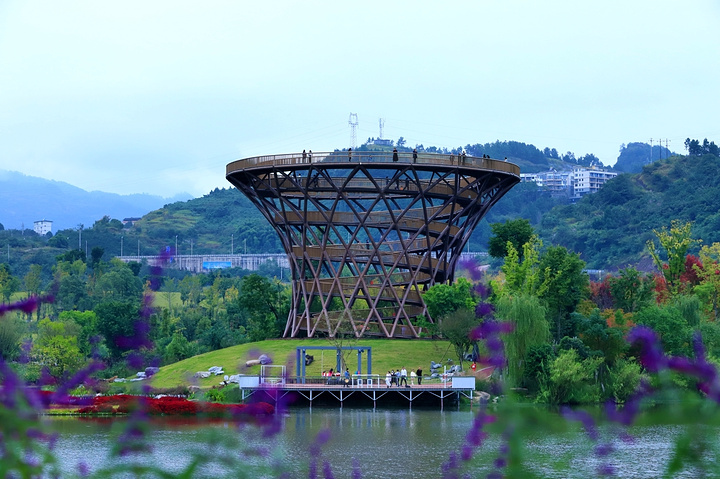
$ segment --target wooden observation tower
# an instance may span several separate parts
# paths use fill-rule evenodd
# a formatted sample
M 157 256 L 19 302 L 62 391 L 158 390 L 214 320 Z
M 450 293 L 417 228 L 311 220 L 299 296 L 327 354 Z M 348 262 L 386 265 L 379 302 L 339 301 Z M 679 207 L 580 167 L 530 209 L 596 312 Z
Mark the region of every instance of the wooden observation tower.
M 493 204 L 520 180 L 519 166 L 494 159 L 450 155 L 380 152 L 341 151 L 329 153 L 304 153 L 262 156 L 237 160 L 227 165 L 226 178 L 255 204 L 278 233 L 288 257 L 292 274 L 292 304 L 284 337 L 311 337 L 319 334 L 418 338 L 421 330 L 415 319 L 423 317 L 432 322 L 421 294 L 431 285 L 452 282 L 456 265 L 472 231 Z

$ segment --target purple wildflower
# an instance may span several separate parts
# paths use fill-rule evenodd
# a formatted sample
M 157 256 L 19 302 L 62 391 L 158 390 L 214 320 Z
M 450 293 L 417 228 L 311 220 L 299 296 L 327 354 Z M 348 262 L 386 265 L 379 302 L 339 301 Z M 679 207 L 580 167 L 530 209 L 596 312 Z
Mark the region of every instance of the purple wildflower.
M 630 332 L 627 339 L 630 344 L 639 343 L 641 348 L 640 362 L 648 371 L 656 373 L 667 366 L 667 358 L 663 352 L 658 335 L 650 328 L 643 326 L 636 326 Z
M 324 479 L 334 479 L 334 475 L 333 475 L 329 461 L 325 460 L 324 462 L 323 460 L 323 471 Z
M 614 452 L 614 446 L 610 443 L 605 443 L 601 444 L 598 444 L 595 448 L 594 452 L 596 456 L 600 457 L 604 457 L 607 456 L 613 452 Z
M 352 479 L 362 479 L 362 474 L 359 461 L 355 458 L 353 458 L 352 461 Z
M 480 263 L 476 258 L 469 258 L 465 259 L 460 259 L 459 264 L 460 267 L 467 270 L 471 279 L 476 282 L 481 280 L 484 275 L 483 267 Z
M 322 446 L 330 440 L 331 436 L 331 431 L 328 429 L 323 429 L 317 434 L 315 441 L 311 444 L 310 449 L 310 454 L 314 457 L 318 457 L 321 451 Z
M 36 296 L 31 296 L 25 299 L 14 303 L 6 304 L 0 304 L 0 316 L 1 316 L 12 311 L 21 311 L 27 314 L 34 312 L 37 308 L 40 302 L 40 298 Z
M 588 436 L 591 440 L 596 441 L 599 437 L 595 421 L 590 414 L 582 410 L 575 410 L 565 407 L 562 410 L 562 414 L 565 419 L 572 421 L 579 421 L 583 426 Z
M 597 471 L 598 475 L 603 476 L 612 476 L 616 475 L 616 471 L 615 467 L 611 464 L 605 463 L 598 465 Z
M 481 302 L 476 306 L 475 312 L 476 318 L 484 318 L 493 314 L 495 310 L 494 306 L 490 303 L 485 302 Z
M 474 287 L 474 291 L 481 300 L 485 300 L 492 295 L 492 290 L 491 286 L 483 283 L 477 283 Z

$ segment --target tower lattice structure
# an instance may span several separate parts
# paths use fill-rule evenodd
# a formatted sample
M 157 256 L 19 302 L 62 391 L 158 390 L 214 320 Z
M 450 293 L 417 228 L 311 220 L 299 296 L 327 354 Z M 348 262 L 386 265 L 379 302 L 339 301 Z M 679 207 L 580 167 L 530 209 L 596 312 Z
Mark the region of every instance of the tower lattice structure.
M 493 159 L 448 155 L 381 152 L 336 152 L 329 153 L 269 155 L 238 160 L 227 165 L 226 178 L 253 202 L 278 233 L 289 260 L 292 277 L 292 305 L 284 333 L 285 337 L 350 334 L 357 336 L 420 337 L 419 317 L 432 324 L 422 294 L 433 284 L 453 282 L 456 265 L 473 229 L 492 206 L 519 181 L 519 168 L 514 164 Z

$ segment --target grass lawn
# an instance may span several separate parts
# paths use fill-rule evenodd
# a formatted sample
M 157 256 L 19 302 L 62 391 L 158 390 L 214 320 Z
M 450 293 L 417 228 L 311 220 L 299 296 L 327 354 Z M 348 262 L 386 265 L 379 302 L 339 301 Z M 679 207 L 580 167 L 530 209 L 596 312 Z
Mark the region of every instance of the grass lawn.
M 296 373 L 295 359 L 297 347 L 324 346 L 336 346 L 329 339 L 280 339 L 245 344 L 206 353 L 162 367 L 152 380 L 152 386 L 160 388 L 167 388 L 187 384 L 195 384 L 204 388 L 219 384 L 223 376 L 211 376 L 210 378 L 194 380 L 192 376 L 199 371 L 205 371 L 214 366 L 221 366 L 228 376 L 237 373 L 255 375 L 260 373 L 260 366 L 245 367 L 245 361 L 258 358 L 260 354 L 268 354 L 272 359 L 274 365 L 287 365 L 287 374 L 293 377 Z M 430 373 L 430 361 L 443 362 L 449 358 L 456 361 L 454 350 L 447 341 L 436 340 L 361 339 L 343 342 L 341 346 L 372 347 L 372 373 L 384 375 L 389 370 L 405 367 L 409 372 L 421 367 L 426 375 Z M 315 360 L 311 365 L 306 367 L 306 376 L 320 376 L 323 370 L 335 368 L 335 352 L 331 350 L 309 350 L 308 354 L 314 356 Z M 357 369 L 357 351 L 347 351 L 344 355 L 351 373 Z M 367 372 L 366 367 L 367 353 L 363 353 L 363 373 Z

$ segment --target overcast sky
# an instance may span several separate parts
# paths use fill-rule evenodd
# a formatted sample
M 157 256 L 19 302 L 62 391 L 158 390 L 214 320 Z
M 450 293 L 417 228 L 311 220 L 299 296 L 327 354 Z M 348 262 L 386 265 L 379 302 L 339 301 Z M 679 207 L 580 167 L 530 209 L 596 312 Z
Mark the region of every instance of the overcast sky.
M 591 152 L 607 165 L 615 163 L 621 143 L 667 139 L 671 150 L 682 152 L 685 137 L 720 141 L 720 4 L 719 0 L 664 1 L 518 1 L 514 0 L 424 1 L 126 1 L 66 1 L 0 0 L 0 168 L 70 183 L 85 189 L 127 194 L 144 192 L 170 196 L 184 191 L 199 197 L 217 186 L 227 187 L 224 166 L 236 158 L 304 150 L 325 151 L 350 146 L 349 113 L 358 114 L 358 144 L 379 135 L 378 118 L 385 118 L 384 138 L 440 147 L 513 140 L 583 155 Z

